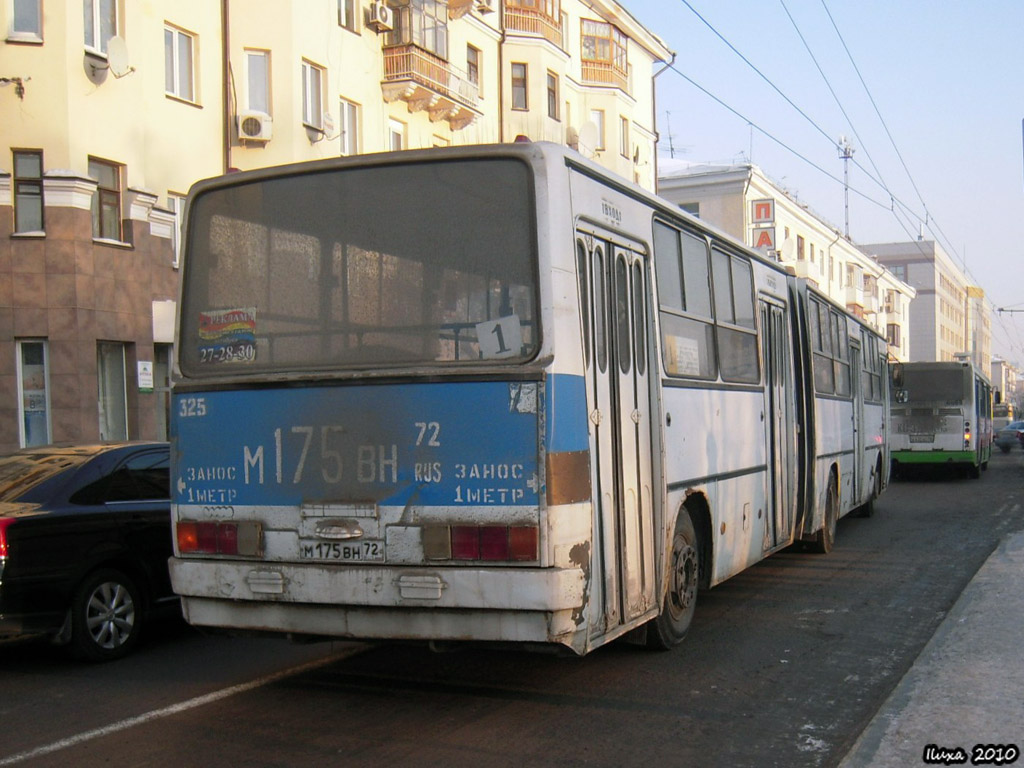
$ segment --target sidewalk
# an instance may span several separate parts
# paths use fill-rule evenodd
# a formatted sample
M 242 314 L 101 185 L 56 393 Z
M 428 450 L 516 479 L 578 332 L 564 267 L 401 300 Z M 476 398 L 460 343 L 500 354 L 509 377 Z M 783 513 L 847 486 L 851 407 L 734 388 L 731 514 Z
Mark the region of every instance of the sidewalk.
M 915 662 L 840 764 L 841 768 L 922 765 L 928 744 L 945 750 L 946 764 L 970 764 L 975 745 L 1014 746 L 1019 750 L 1005 755 L 1024 763 L 1020 750 L 1024 750 L 1024 531 L 1006 536 L 974 577 Z M 944 756 L 933 753 L 937 763 Z M 959 748 L 962 755 L 949 755 Z M 1000 764 L 989 758 L 988 764 Z

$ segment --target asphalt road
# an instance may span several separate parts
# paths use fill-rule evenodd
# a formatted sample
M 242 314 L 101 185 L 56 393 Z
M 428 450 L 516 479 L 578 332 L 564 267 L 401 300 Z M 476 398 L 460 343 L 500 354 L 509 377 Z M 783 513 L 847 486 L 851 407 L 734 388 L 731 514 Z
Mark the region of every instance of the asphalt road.
M 836 549 L 828 556 L 784 551 L 700 597 L 695 625 L 683 646 L 666 654 L 618 643 L 581 659 L 504 651 L 468 650 L 439 654 L 416 647 L 334 643 L 298 647 L 276 639 L 206 637 L 177 622 L 163 622 L 136 655 L 115 664 L 92 666 L 75 663 L 49 647 L 23 643 L 0 645 L 0 766 L 205 766 L 209 765 L 584 766 L 678 765 L 723 766 L 836 766 L 918 654 L 968 582 L 1005 533 L 1024 529 L 1024 451 L 997 453 L 980 481 L 940 474 L 891 484 L 871 519 L 845 519 L 839 522 Z

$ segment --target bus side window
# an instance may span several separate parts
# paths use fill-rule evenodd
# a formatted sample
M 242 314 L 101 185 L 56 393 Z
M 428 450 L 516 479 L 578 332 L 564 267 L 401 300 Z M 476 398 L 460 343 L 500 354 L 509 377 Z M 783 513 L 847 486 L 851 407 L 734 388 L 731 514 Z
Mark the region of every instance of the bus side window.
M 584 242 L 578 239 L 576 244 L 577 248 L 577 269 L 580 298 L 580 307 L 583 336 L 583 348 L 585 368 L 590 368 L 592 318 L 591 317 L 592 309 L 590 299 L 588 276 L 588 253 Z
M 852 392 L 851 383 L 851 371 L 849 350 L 850 342 L 846 318 L 835 311 L 831 311 L 832 321 L 835 333 L 834 354 L 835 378 L 835 390 L 837 395 L 850 396 Z
M 833 362 L 832 358 L 831 341 L 830 313 L 827 307 L 812 297 L 808 304 L 809 316 L 808 321 L 811 328 L 815 389 L 817 393 L 831 394 L 835 391 Z
M 680 231 L 655 221 L 654 242 L 655 266 L 657 277 L 664 367 L 668 375 L 713 379 L 716 374 L 707 247 L 702 239 Z
M 594 250 L 592 259 L 594 318 L 594 338 L 596 362 L 598 370 L 603 373 L 607 368 L 607 304 L 608 306 L 606 287 L 604 257 L 604 252 L 600 246 Z
M 713 248 L 712 255 L 716 322 L 721 375 L 724 381 L 747 383 L 757 383 L 760 379 L 756 326 L 754 319 L 752 270 L 749 263 Z

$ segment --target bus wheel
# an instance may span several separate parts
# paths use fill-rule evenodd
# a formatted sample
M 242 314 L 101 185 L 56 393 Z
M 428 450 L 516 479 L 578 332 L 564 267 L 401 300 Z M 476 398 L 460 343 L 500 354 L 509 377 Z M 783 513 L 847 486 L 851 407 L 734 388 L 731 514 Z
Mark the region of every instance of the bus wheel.
M 696 606 L 699 575 L 699 544 L 689 512 L 683 509 L 678 516 L 673 537 L 670 558 L 669 583 L 661 613 L 648 624 L 647 642 L 650 647 L 660 650 L 668 650 L 677 645 L 684 639 L 692 622 Z
M 969 466 L 968 471 L 969 477 L 972 479 L 979 479 L 981 475 L 981 471 L 978 465 L 973 464 Z
M 838 502 L 836 496 L 835 482 L 830 479 L 826 497 L 824 520 L 823 526 L 817 533 L 812 549 L 816 552 L 823 554 L 830 553 L 834 545 L 838 515 Z

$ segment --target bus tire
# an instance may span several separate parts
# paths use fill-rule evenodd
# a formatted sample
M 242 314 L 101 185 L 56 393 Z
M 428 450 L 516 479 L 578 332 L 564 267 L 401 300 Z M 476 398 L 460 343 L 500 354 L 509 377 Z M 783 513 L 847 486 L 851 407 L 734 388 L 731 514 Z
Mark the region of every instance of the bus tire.
M 688 511 L 684 509 L 678 514 L 672 541 L 666 594 L 659 615 L 648 624 L 647 643 L 649 647 L 659 650 L 668 650 L 681 643 L 690 628 L 696 608 L 700 569 L 700 546 L 692 520 Z
M 823 526 L 817 533 L 812 546 L 813 551 L 822 554 L 827 554 L 832 551 L 835 540 L 838 515 L 838 502 L 834 477 L 830 477 L 826 497 Z

